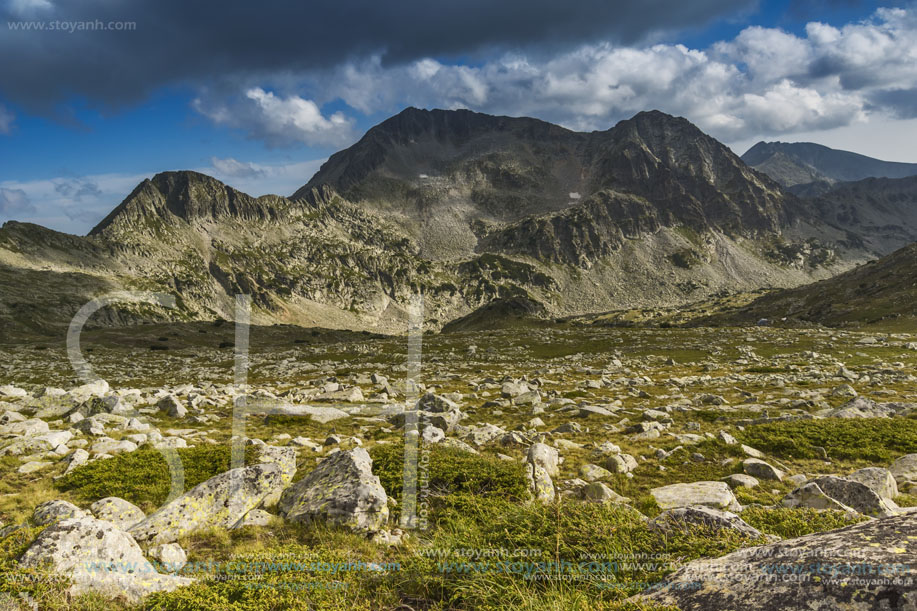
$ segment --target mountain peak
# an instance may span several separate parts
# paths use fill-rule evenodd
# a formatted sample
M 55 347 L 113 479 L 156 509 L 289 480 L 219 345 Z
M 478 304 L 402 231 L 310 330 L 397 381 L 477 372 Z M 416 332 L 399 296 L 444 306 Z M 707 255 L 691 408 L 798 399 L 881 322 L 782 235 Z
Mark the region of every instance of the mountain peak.
M 644 110 L 637 113 L 628 120 L 637 122 L 644 121 L 659 122 L 692 124 L 686 118 L 666 113 L 657 109 Z
M 123 202 L 95 227 L 90 231 L 89 235 L 135 229 L 139 226 L 148 224 L 151 220 L 172 224 L 179 222 L 191 223 L 227 217 L 254 220 L 276 216 L 268 197 L 256 199 L 231 187 L 208 175 L 189 170 L 162 172 L 141 182 Z
M 182 189 L 187 188 L 193 185 L 209 185 L 217 188 L 226 189 L 232 189 L 214 177 L 198 172 L 191 170 L 177 170 L 175 171 L 166 171 L 158 173 L 151 178 L 150 182 L 158 188 L 164 194 L 173 192 L 177 189 Z
M 625 133 L 629 132 L 633 135 L 649 142 L 669 141 L 676 137 L 700 138 L 712 141 L 714 140 L 686 118 L 668 114 L 658 110 L 641 111 L 629 119 L 619 122 L 613 129 L 618 132 Z
M 369 129 L 359 141 L 349 148 L 333 154 L 306 185 L 293 194 L 292 199 L 300 199 L 313 188 L 323 184 L 331 186 L 338 192 L 344 194 L 384 166 L 395 173 L 429 167 L 445 164 L 453 156 L 473 145 L 479 152 L 482 145 L 490 149 L 500 148 L 499 142 L 537 141 L 560 137 L 575 133 L 562 127 L 537 119 L 526 117 L 495 116 L 464 109 L 450 110 L 437 109 L 427 110 L 409 107 Z
M 787 200 L 777 184 L 751 171 L 729 148 L 704 133 L 686 119 L 656 110 L 641 112 L 605 131 L 577 132 L 537 119 L 488 115 L 467 110 L 425 110 L 409 108 L 373 127 L 356 145 L 332 155 L 307 184 L 293 195 L 294 199 L 306 198 L 312 190 L 325 184 L 347 201 L 398 218 L 408 232 L 422 229 L 425 248 L 443 259 L 470 255 L 488 229 L 530 217 L 560 212 L 586 202 L 592 195 L 607 192 L 601 201 L 618 202 L 611 192 L 633 194 L 650 202 L 658 225 L 687 225 L 699 230 L 714 229 L 745 235 L 777 230 L 794 216 L 795 201 Z M 633 227 L 649 227 L 642 218 L 628 218 Z M 623 215 L 643 215 L 636 205 Z

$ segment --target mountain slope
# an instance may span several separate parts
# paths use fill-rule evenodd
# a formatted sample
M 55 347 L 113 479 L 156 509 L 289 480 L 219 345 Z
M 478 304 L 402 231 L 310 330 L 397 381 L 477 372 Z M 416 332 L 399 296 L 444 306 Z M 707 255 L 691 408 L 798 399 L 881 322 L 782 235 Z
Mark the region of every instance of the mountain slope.
M 869 177 L 886 178 L 900 178 L 917 175 L 917 164 L 884 161 L 851 152 L 838 150 L 812 143 L 758 142 L 743 155 L 741 159 L 750 166 L 766 174 L 785 187 L 792 187 L 795 192 L 805 195 L 820 194 L 837 182 L 858 181 Z
M 900 248 L 917 240 L 917 176 L 898 179 L 880 178 L 868 178 L 860 181 L 837 184 L 834 188 L 811 200 L 810 204 L 820 217 L 859 236 L 870 250 L 884 253 Z
M 552 278 L 536 272 L 532 266 L 491 256 L 470 258 L 461 265 L 445 266 L 419 257 L 416 244 L 383 218 L 351 206 L 326 189 L 314 189 L 298 201 L 272 196 L 253 198 L 204 175 L 192 172 L 164 172 L 142 183 L 86 237 L 63 234 L 33 225 L 8 221 L 0 230 L 0 318 L 3 328 L 60 333 L 79 308 L 95 296 L 116 291 L 156 291 L 177 295 L 177 309 L 114 304 L 93 317 L 93 322 L 119 323 L 144 321 L 234 318 L 235 294 L 252 295 L 254 323 L 282 322 L 313 326 L 401 331 L 407 323 L 405 304 L 420 289 L 426 294 L 426 314 L 433 324 L 459 316 L 494 299 L 535 293 L 538 299 L 547 300 L 557 285 Z
M 770 293 L 733 312 L 697 321 L 693 324 L 749 324 L 761 319 L 776 321 L 786 320 L 837 326 L 869 324 L 885 321 L 892 321 L 911 326 L 917 322 L 917 244 L 911 244 L 881 259 L 870 262 L 832 278 L 812 284 Z

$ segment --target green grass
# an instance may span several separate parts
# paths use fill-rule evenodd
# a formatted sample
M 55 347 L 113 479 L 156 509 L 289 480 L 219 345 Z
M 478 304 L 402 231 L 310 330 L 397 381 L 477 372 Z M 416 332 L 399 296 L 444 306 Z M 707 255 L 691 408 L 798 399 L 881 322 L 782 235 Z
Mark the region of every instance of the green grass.
M 434 446 L 421 449 L 426 452 L 429 459 L 418 457 L 418 487 L 427 480 L 429 491 L 435 495 L 465 493 L 483 496 L 497 496 L 520 501 L 528 498 L 529 494 L 522 463 L 504 461 L 485 455 L 479 455 L 453 448 Z M 376 445 L 370 452 L 373 462 L 373 469 L 388 494 L 400 502 L 402 494 L 405 462 L 403 444 Z
M 597 608 L 606 608 L 658 581 L 683 562 L 703 556 L 719 556 L 749 544 L 750 540 L 732 533 L 720 533 L 715 536 L 704 528 L 691 528 L 666 534 L 650 529 L 640 514 L 626 507 L 563 501 L 550 505 L 522 504 L 499 498 L 485 500 L 469 495 L 454 495 L 443 499 L 438 526 L 430 545 L 439 550 L 470 548 L 505 550 L 509 561 L 518 561 L 525 570 L 543 578 L 526 580 L 519 575 L 506 572 L 443 574 L 443 589 L 450 593 L 450 600 L 460 608 L 525 608 L 538 596 L 576 601 L 580 596 L 593 600 Z M 562 581 L 560 575 L 577 576 L 576 580 Z M 455 562 L 455 557 L 444 560 Z
M 162 453 L 156 450 L 144 448 L 130 453 L 121 454 L 108 459 L 95 461 L 77 468 L 57 481 L 55 486 L 62 491 L 69 491 L 76 500 L 88 503 L 110 496 L 122 498 L 137 505 L 145 511 L 157 508 L 163 504 L 169 493 L 171 485 L 170 469 Z M 226 445 L 205 445 L 177 450 L 184 471 L 185 491 L 212 477 L 228 470 L 230 466 L 230 447 Z
M 878 464 L 889 463 L 901 455 L 917 452 L 917 419 L 899 417 L 891 419 L 880 418 L 862 419 L 824 419 L 791 421 L 751 426 L 736 435 L 742 442 L 759 450 L 782 458 L 803 459 L 816 459 L 820 456 L 814 447 L 824 447 L 831 459 L 860 460 Z
M 756 507 L 748 507 L 741 514 L 742 519 L 765 534 L 777 535 L 783 538 L 793 538 L 843 527 L 858 523 L 868 519 L 864 517 L 853 517 L 842 511 L 826 510 L 822 511 L 808 508 Z
M 244 580 L 210 579 L 172 593 L 155 595 L 147 601 L 147 608 L 167 611 L 217 609 L 244 611 L 275 609 L 587 609 L 615 610 L 662 609 L 624 603 L 625 598 L 662 579 L 681 563 L 705 555 L 721 555 L 757 541 L 731 533 L 713 533 L 700 527 L 667 533 L 651 530 L 640 515 L 626 508 L 566 502 L 549 505 L 522 503 L 501 497 L 470 494 L 452 494 L 437 498 L 439 519 L 436 528 L 403 546 L 388 551 L 368 546 L 355 535 L 324 528 L 303 528 L 294 538 L 270 548 L 233 555 L 234 560 L 295 563 L 283 569 L 246 575 Z M 309 563 L 316 562 L 377 562 L 389 567 L 386 572 L 351 570 L 333 574 L 316 570 Z M 471 559 L 461 553 L 469 549 L 497 551 L 496 555 Z M 309 584 L 309 591 L 285 591 L 287 584 Z

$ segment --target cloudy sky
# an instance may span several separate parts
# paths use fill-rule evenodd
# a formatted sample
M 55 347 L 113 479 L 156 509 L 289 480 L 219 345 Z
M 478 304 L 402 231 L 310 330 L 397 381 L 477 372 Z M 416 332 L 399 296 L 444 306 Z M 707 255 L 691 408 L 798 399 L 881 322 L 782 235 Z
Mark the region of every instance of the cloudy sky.
M 251 194 L 289 194 L 306 182 L 329 154 L 354 142 L 366 129 L 407 106 L 469 109 L 497 114 L 534 116 L 580 130 L 606 129 L 637 112 L 654 108 L 686 117 L 740 153 L 759 140 L 813 141 L 890 160 L 917 161 L 917 3 L 844 0 L 640 0 L 446 0 L 311 0 L 307 2 L 226 0 L 210 3 L 173 0 L 0 0 L 0 220 L 24 220 L 75 233 L 85 233 L 146 177 L 163 170 L 196 168 Z

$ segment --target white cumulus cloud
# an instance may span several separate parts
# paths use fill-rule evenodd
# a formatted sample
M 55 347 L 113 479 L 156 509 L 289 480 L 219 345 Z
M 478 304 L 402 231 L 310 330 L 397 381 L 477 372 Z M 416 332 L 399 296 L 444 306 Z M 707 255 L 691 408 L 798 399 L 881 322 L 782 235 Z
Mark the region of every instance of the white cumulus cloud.
M 339 99 L 363 114 L 393 113 L 406 106 L 474 109 L 487 113 L 535 116 L 576 129 L 605 129 L 639 111 L 655 108 L 688 118 L 726 142 L 830 129 L 875 120 L 917 117 L 917 9 L 881 9 L 866 20 L 837 27 L 817 22 L 808 23 L 802 36 L 776 28 L 748 27 L 731 40 L 718 42 L 705 49 L 693 49 L 677 43 L 627 47 L 606 43 L 590 44 L 546 58 L 511 52 L 470 67 L 428 58 L 400 65 L 383 63 L 380 55 L 352 61 L 333 71 L 299 74 L 298 86 L 326 102 Z M 283 118 L 293 111 L 259 93 L 257 98 L 278 107 L 271 112 Z M 318 121 L 315 110 L 310 108 L 309 121 Z
M 0 216 L 7 218 L 11 218 L 17 215 L 33 213 L 35 209 L 30 200 L 26 192 L 22 189 L 0 187 Z
M 243 130 L 252 138 L 261 140 L 271 146 L 288 146 L 296 144 L 319 145 L 341 145 L 353 140 L 353 121 L 341 112 L 336 112 L 328 116 L 323 115 L 320 108 L 314 101 L 295 95 L 283 97 L 259 87 L 245 89 L 244 93 L 228 101 L 217 102 L 210 96 L 200 96 L 193 101 L 193 108 L 216 123 Z

